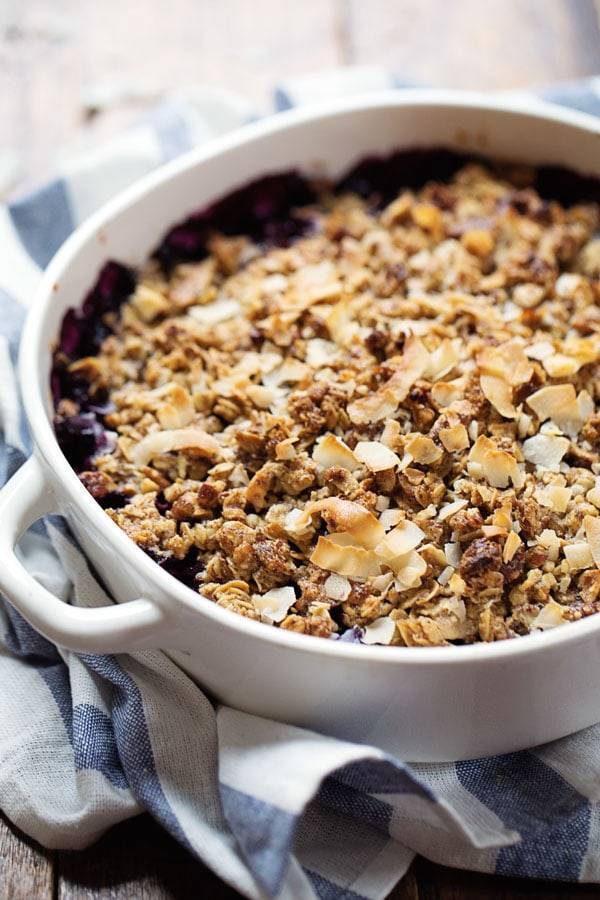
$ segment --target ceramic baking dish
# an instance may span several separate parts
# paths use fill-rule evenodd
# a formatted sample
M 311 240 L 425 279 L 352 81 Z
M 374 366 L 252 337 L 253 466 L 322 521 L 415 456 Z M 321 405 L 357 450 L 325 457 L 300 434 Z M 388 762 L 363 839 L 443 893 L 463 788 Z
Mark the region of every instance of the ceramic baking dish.
M 72 650 L 104 653 L 161 647 L 217 700 L 241 709 L 349 739 L 374 743 L 409 760 L 451 760 L 512 751 L 563 736 L 600 720 L 600 615 L 542 633 L 493 644 L 424 648 L 363 646 L 314 638 L 263 626 L 206 601 L 162 570 L 117 527 L 89 495 L 61 453 L 52 429 L 49 390 L 51 347 L 66 309 L 79 303 L 108 257 L 133 265 L 143 261 L 170 224 L 259 175 L 295 168 L 337 175 L 362 157 L 404 147 L 444 146 L 537 163 L 563 164 L 584 173 L 600 176 L 600 125 L 591 117 L 542 104 L 519 107 L 481 96 L 434 91 L 406 91 L 369 95 L 307 110 L 293 111 L 250 126 L 171 163 L 123 193 L 85 223 L 62 247 L 44 274 L 23 335 L 20 363 L 21 387 L 34 446 L 34 455 L 0 492 L 0 589 L 31 624 L 52 641 Z M 62 513 L 118 603 L 102 609 L 74 608 L 54 597 L 27 573 L 13 551 L 20 534 L 36 519 L 48 513 Z

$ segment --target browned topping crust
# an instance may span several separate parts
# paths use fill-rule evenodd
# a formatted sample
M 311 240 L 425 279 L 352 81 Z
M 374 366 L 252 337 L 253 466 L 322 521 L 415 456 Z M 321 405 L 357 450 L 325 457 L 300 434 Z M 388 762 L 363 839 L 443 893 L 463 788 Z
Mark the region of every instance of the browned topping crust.
M 126 495 L 126 505 L 106 511 L 125 533 L 157 559 L 185 560 L 194 553 L 201 563 L 196 589 L 220 606 L 285 629 L 326 637 L 343 634 L 370 643 L 424 646 L 506 639 L 581 618 L 600 609 L 600 417 L 598 402 L 600 346 L 598 204 L 562 207 L 477 165 L 467 165 L 448 183 L 402 193 L 380 212 L 355 195 L 321 195 L 319 203 L 300 214 L 312 218 L 315 231 L 286 248 L 262 249 L 246 238 L 214 235 L 207 260 L 176 266 L 169 278 L 149 263 L 99 354 L 71 364 L 93 387 L 107 391 L 115 409 L 104 420 L 116 434 L 114 447 L 80 477 L 94 498 Z M 65 417 L 77 413 L 76 404 L 64 399 L 57 411 Z

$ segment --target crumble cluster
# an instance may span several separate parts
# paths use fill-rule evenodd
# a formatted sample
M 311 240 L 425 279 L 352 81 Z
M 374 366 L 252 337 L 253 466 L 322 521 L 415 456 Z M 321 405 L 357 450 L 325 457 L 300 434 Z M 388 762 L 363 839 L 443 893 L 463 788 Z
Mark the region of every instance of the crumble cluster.
M 321 637 L 392 645 L 423 646 L 501 640 L 582 618 L 600 609 L 600 416 L 598 411 L 600 343 L 600 252 L 598 203 L 567 206 L 542 200 L 523 171 L 502 178 L 480 164 L 468 164 L 447 181 L 400 193 L 382 210 L 354 193 L 319 192 L 318 201 L 296 211 L 311 230 L 288 247 L 267 247 L 244 236 L 212 235 L 203 261 L 176 265 L 167 275 L 155 261 L 139 272 L 133 292 L 115 315 L 97 353 L 72 361 L 56 358 L 92 394 L 106 399 L 104 448 L 80 472 L 81 481 L 123 531 L 158 562 L 219 606 L 274 626 Z M 58 429 L 82 415 L 76 397 L 58 400 Z

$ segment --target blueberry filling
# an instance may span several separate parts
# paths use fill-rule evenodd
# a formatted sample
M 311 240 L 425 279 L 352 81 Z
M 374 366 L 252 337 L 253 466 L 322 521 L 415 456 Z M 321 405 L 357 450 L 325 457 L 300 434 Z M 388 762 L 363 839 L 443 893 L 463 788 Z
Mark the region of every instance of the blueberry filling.
M 102 269 L 94 286 L 85 299 L 80 309 L 69 309 L 63 319 L 59 340 L 59 348 L 70 360 L 96 354 L 103 341 L 111 332 L 110 323 L 104 318 L 111 313 L 116 314 L 135 288 L 135 277 L 132 271 L 119 263 L 110 260 Z
M 227 236 L 245 235 L 258 243 L 285 246 L 308 231 L 311 222 L 294 214 L 293 209 L 311 204 L 315 199 L 315 194 L 308 181 L 295 171 L 262 178 L 235 191 L 171 229 L 155 251 L 154 256 L 168 273 L 178 262 L 199 260 L 206 256 L 206 245 L 212 233 L 219 232 Z
M 60 447 L 72 467 L 78 472 L 88 469 L 92 464 L 93 457 L 103 450 L 108 448 L 108 443 L 106 432 L 95 413 L 84 412 L 76 415 L 63 417 L 59 416 L 55 418 L 55 430 Z
M 119 263 L 110 261 L 103 267 L 95 284 L 86 297 L 80 309 L 69 309 L 63 319 L 59 339 L 59 352 L 55 357 L 50 379 L 52 397 L 56 409 L 62 400 L 67 400 L 76 405 L 79 413 L 72 415 L 57 415 L 54 422 L 57 439 L 66 457 L 75 470 L 79 472 L 89 467 L 94 456 L 107 448 L 109 444 L 104 427 L 103 416 L 111 408 L 107 395 L 97 392 L 91 397 L 88 383 L 81 375 L 69 371 L 70 364 L 77 359 L 97 354 L 103 341 L 112 331 L 108 317 L 117 315 L 121 306 L 133 292 L 135 285 L 135 277 L 132 271 Z
M 366 199 L 373 198 L 377 206 L 384 206 L 397 196 L 401 188 L 418 189 L 431 180 L 442 181 L 448 180 L 461 168 L 474 157 L 441 148 L 417 149 L 397 151 L 387 156 L 370 156 L 363 159 L 341 178 L 335 188 L 337 193 L 353 192 Z
M 364 629 L 357 626 L 354 626 L 341 633 L 335 633 L 331 634 L 330 639 L 338 640 L 345 643 L 361 643 L 361 640 L 364 634 Z
M 127 505 L 129 498 L 123 493 L 119 491 L 110 491 L 100 497 L 95 498 L 103 509 L 120 509 Z
M 155 501 L 155 506 L 160 515 L 165 515 L 170 508 L 170 503 L 166 500 L 163 490 L 157 493 Z
M 198 559 L 198 552 L 197 548 L 192 548 L 181 560 L 173 556 L 163 557 L 159 556 L 151 550 L 146 551 L 149 556 L 163 569 L 171 575 L 179 580 L 187 586 L 195 590 L 198 586 L 198 578 L 204 570 L 204 566 L 201 560 Z

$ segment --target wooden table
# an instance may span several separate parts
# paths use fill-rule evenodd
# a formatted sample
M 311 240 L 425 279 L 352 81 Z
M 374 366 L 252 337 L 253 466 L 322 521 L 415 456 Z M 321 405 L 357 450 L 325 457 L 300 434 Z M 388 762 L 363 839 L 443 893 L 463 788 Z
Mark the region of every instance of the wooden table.
M 21 189 L 39 183 L 53 168 L 62 148 L 93 142 L 120 129 L 163 91 L 182 85 L 202 84 L 242 91 L 261 109 L 269 109 L 272 83 L 283 77 L 342 64 L 379 63 L 413 81 L 464 88 L 511 88 L 526 87 L 600 72 L 598 13 L 592 0 L 385 0 L 305 0 L 294 4 L 280 0 L 65 0 L 3 0 L 0 9 L 0 120 L 3 124 L 0 170 L 12 162 Z M 46 851 L 0 820 L 0 900 L 71 900 L 190 897 L 232 898 L 238 897 L 145 816 L 119 826 L 91 849 L 77 853 Z M 465 873 L 418 860 L 392 896 L 396 900 L 557 898 L 597 898 L 598 887 L 556 885 Z

